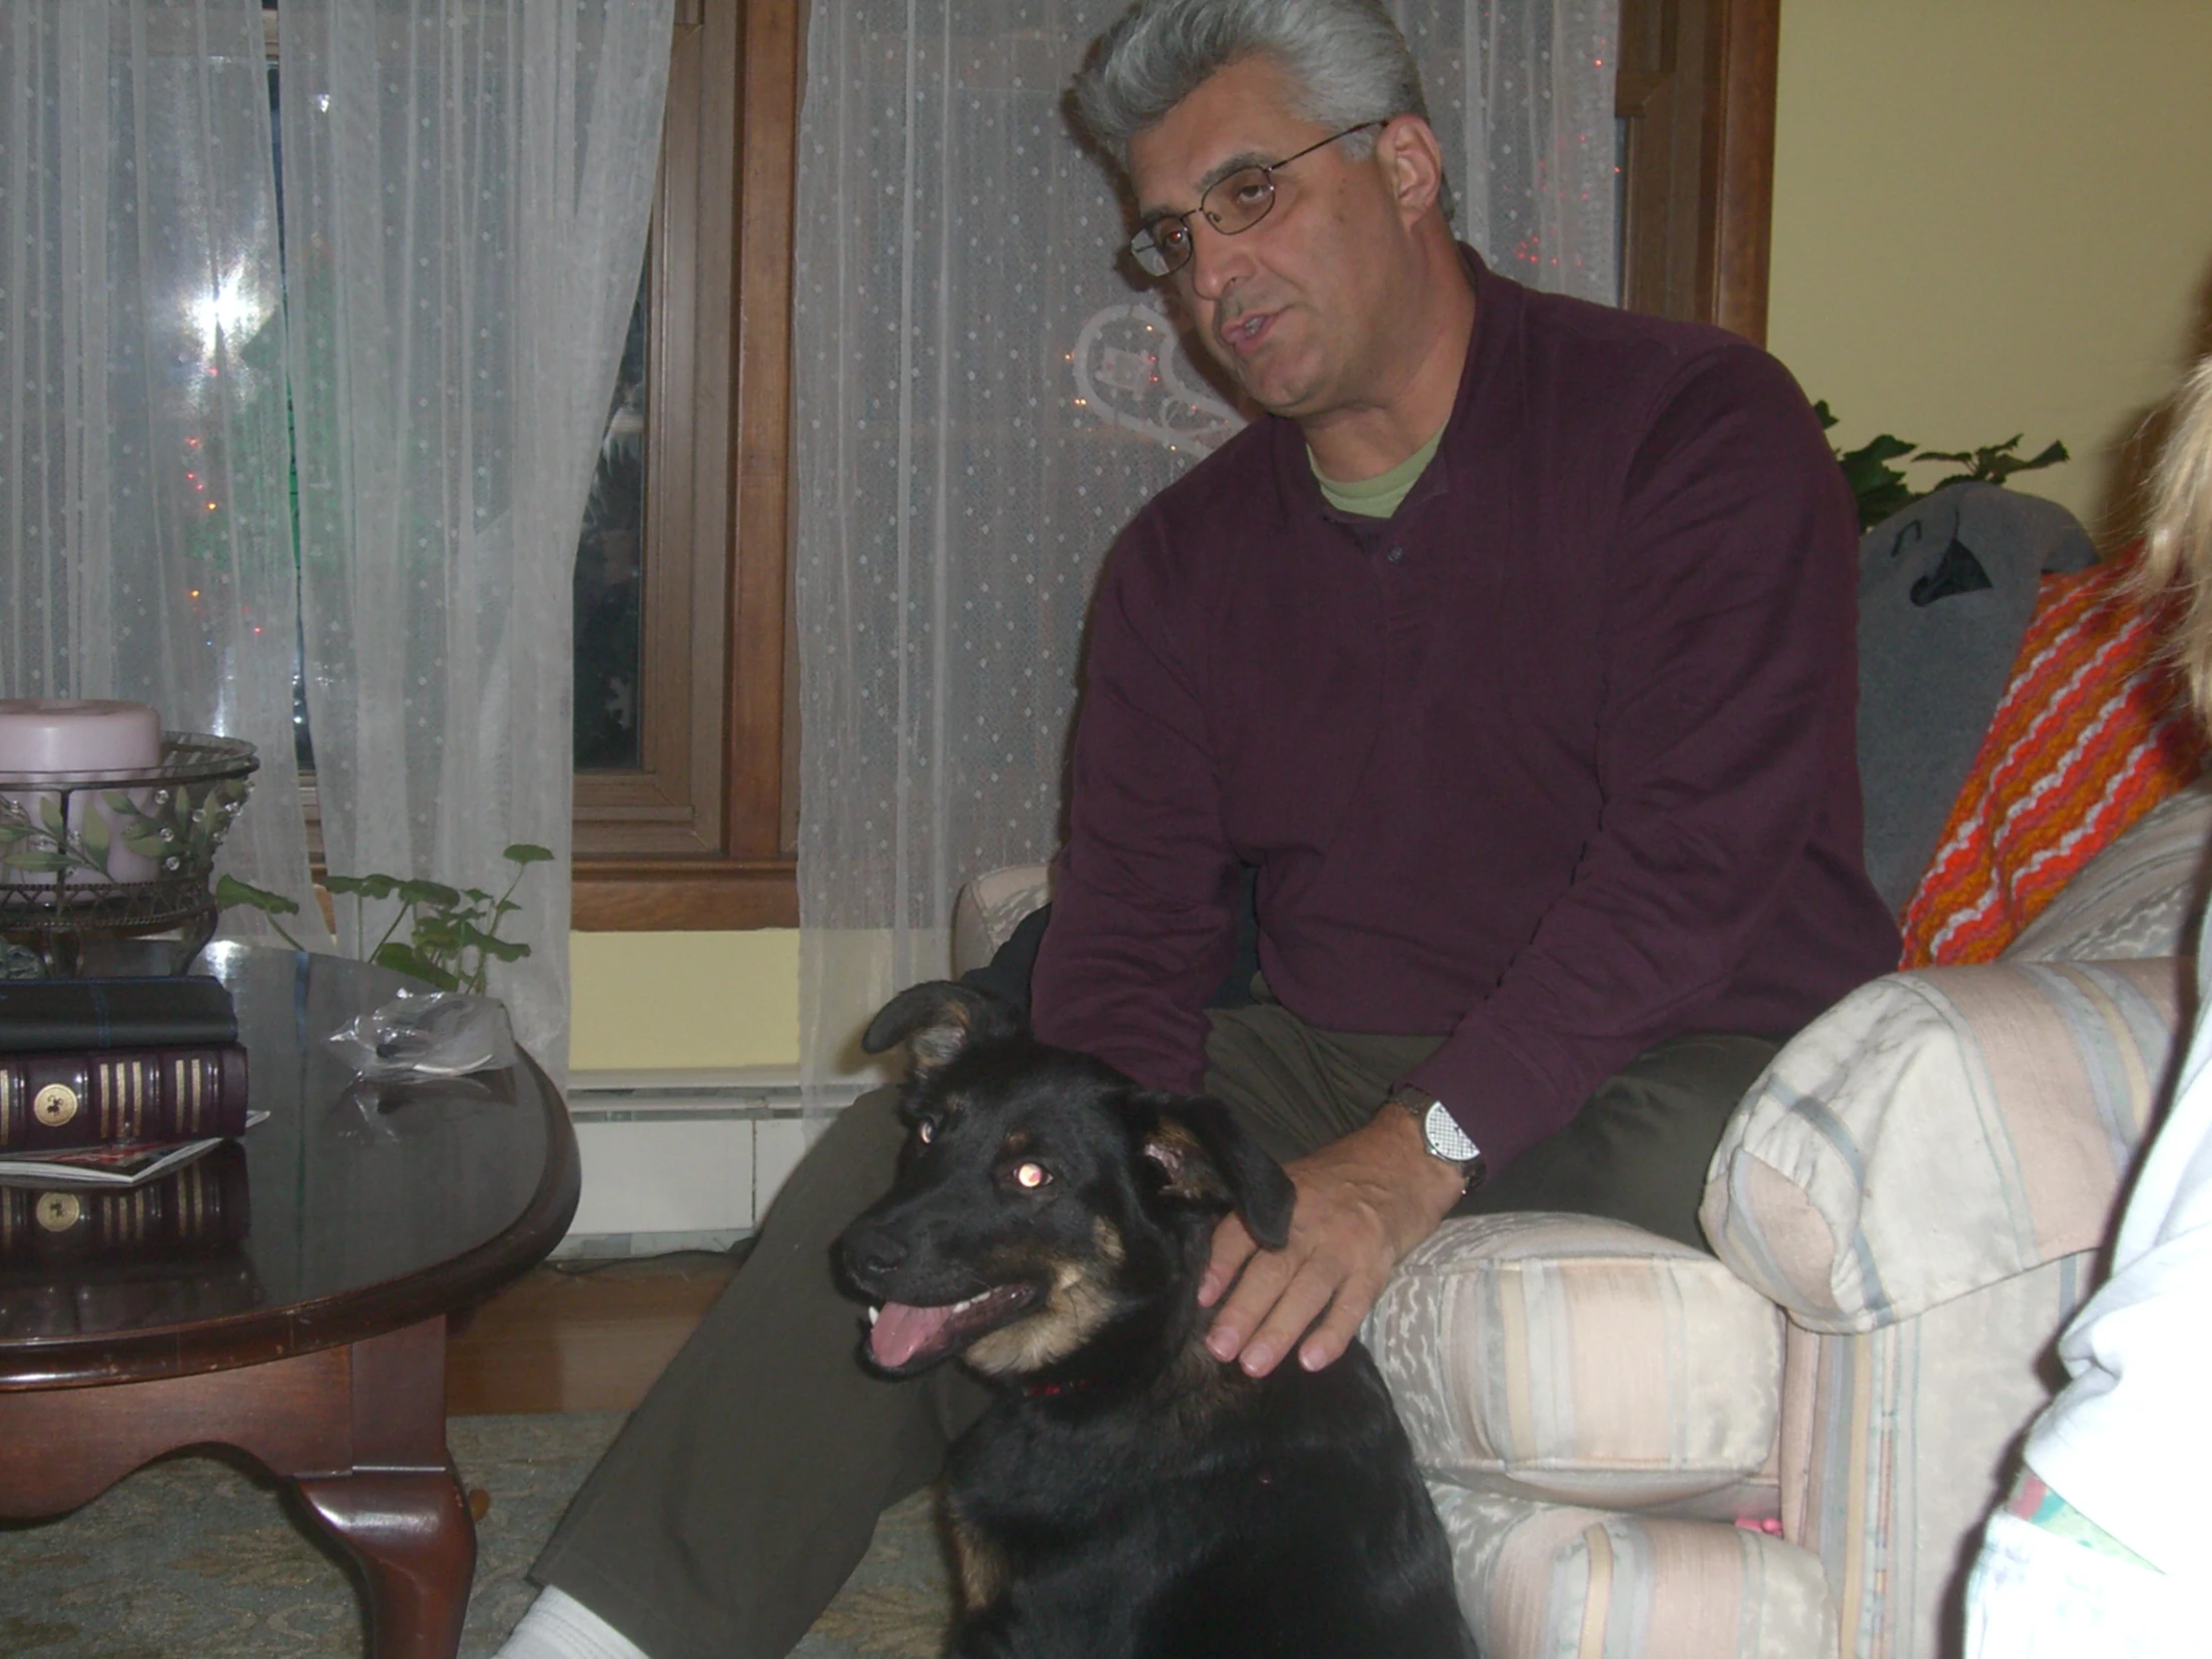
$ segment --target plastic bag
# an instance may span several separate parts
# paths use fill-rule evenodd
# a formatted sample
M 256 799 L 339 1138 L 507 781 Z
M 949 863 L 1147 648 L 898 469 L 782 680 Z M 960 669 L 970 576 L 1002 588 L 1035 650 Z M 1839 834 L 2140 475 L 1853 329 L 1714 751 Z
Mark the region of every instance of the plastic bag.
M 518 1059 L 506 1006 L 494 998 L 447 991 L 401 991 L 371 1012 L 361 1014 L 326 1039 L 358 1076 L 373 1083 L 452 1077 L 513 1066 Z

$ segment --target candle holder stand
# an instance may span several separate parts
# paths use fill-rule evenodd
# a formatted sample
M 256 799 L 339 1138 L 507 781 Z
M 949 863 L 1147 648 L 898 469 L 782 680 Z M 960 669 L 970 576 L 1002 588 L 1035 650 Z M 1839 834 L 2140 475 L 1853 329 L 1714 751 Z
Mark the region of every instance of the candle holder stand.
M 213 862 L 227 830 L 248 797 L 259 760 L 246 741 L 200 734 L 165 732 L 161 763 L 154 768 L 89 772 L 0 772 L 0 974 L 10 977 L 103 976 L 125 961 L 133 972 L 184 972 L 213 935 L 220 913 L 212 889 Z M 152 867 L 151 878 L 119 879 L 110 871 L 120 850 L 129 869 Z

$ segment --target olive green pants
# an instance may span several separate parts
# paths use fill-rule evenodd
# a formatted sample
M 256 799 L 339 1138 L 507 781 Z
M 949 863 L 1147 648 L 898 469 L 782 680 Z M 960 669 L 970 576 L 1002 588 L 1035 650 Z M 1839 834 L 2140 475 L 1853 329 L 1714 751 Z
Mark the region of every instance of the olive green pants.
M 1692 1033 L 1658 1044 L 1601 1084 L 1566 1127 L 1532 1147 L 1458 1205 L 1456 1215 L 1535 1210 L 1567 1211 L 1619 1219 L 1703 1250 L 1708 1247 L 1696 1218 L 1708 1164 L 1731 1112 L 1780 1045 L 1769 1039 L 1722 1033 Z M 1440 1046 L 1440 1038 L 1350 1035 L 1318 1031 L 1278 1004 L 1265 1001 L 1231 1011 L 1214 1011 L 1206 1085 L 1280 1161 L 1287 1162 L 1364 1124 L 1396 1080 Z
M 794 1172 L 773 1206 L 750 1258 L 587 1480 L 532 1573 L 542 1583 L 561 1587 L 657 1659 L 779 1659 L 800 1640 L 866 1550 L 879 1511 L 937 1476 L 947 1447 L 991 1397 L 956 1366 L 899 1383 L 879 1381 L 858 1366 L 859 1310 L 832 1287 L 828 1249 L 851 1219 L 889 1187 L 901 1138 L 893 1090 L 877 1090 L 844 1110 Z M 1567 1127 L 1523 1156 L 1460 1207 L 1463 1213 L 1542 1208 L 1612 1216 L 1702 1246 L 1694 1217 L 1707 1163 L 1731 1111 L 1774 1050 L 1772 1041 L 1696 1033 L 1658 1045 L 1601 1086 Z M 1207 1085 L 1272 1153 L 1287 1162 L 1365 1123 L 1395 1079 L 1441 1040 L 1320 1033 L 1272 1002 L 1214 1013 Z

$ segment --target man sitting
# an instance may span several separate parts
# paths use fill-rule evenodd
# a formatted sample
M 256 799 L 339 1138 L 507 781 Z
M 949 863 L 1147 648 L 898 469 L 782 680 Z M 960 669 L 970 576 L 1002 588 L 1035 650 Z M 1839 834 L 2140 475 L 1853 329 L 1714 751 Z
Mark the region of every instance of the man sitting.
M 1853 507 L 1816 421 L 1786 370 L 1740 338 L 1520 288 L 1450 238 L 1439 152 L 1403 40 L 1373 0 L 1149 0 L 1101 37 L 1076 87 L 1085 125 L 1127 173 L 1141 223 L 1129 253 L 1172 291 L 1211 354 L 1267 414 L 1143 509 L 1113 548 L 1096 598 L 1073 761 L 1072 827 L 1032 987 L 1039 1036 L 1100 1054 L 1151 1087 L 1216 1093 L 1288 1167 L 1300 1190 L 1288 1249 L 1260 1253 L 1233 1219 L 1220 1228 L 1207 1286 L 1214 1354 L 1260 1375 L 1290 1356 L 1316 1369 L 1340 1356 L 1394 1264 L 1453 1210 L 1549 1208 L 1615 1216 L 1697 1244 L 1697 1194 L 1726 1117 L 1783 1036 L 1897 957 L 1895 926 L 1862 870 L 1855 713 Z M 798 1641 L 864 1551 L 879 1508 L 927 1481 L 985 1396 L 954 1370 L 886 1384 L 855 1365 L 855 1310 L 830 1285 L 827 1243 L 887 1184 L 901 1136 L 885 1090 L 849 1107 L 792 1176 L 747 1264 L 580 1493 L 536 1571 L 548 1586 L 506 1655 L 779 1656 Z M 1205 1008 L 1230 959 L 1243 868 L 1255 868 L 1261 977 L 1248 1007 Z

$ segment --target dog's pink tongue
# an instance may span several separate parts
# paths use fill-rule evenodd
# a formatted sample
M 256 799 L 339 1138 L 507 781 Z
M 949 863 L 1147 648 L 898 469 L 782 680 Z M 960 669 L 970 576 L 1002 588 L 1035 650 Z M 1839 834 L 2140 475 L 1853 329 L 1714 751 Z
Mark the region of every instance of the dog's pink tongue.
M 906 1364 L 940 1331 L 950 1318 L 950 1309 L 945 1307 L 925 1308 L 885 1302 L 869 1334 L 870 1352 L 877 1363 L 887 1369 L 896 1369 Z

